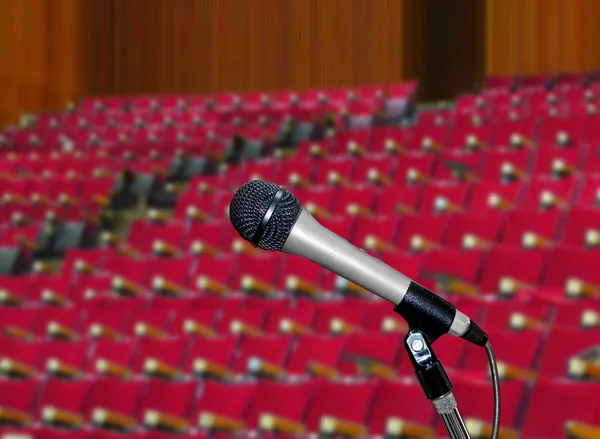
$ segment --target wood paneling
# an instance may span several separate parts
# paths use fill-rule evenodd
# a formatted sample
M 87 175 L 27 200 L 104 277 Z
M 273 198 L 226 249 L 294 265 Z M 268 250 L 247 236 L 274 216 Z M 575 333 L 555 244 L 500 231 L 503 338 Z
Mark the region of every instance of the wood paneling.
M 67 101 L 76 99 L 84 88 L 85 75 L 82 71 L 80 51 L 84 42 L 81 38 L 84 23 L 80 20 L 84 4 L 81 0 L 54 0 L 50 1 L 28 0 L 0 0 L 0 124 L 16 122 L 18 115 L 23 112 L 37 112 L 54 109 L 63 108 Z
M 391 82 L 406 79 L 403 69 L 403 32 L 405 0 L 133 0 L 90 0 L 98 12 L 95 16 L 93 70 L 97 71 L 89 89 L 96 94 L 114 93 L 201 92 L 344 86 L 377 82 Z
M 600 2 L 596 0 L 486 0 L 486 74 L 530 74 L 554 72 L 574 72 L 590 70 L 600 67 L 600 52 L 597 48 L 600 40 Z

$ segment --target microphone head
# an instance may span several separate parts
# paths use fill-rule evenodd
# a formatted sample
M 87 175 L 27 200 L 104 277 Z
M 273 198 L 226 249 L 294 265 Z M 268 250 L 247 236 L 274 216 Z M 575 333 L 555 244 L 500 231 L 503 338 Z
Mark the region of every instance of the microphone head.
M 234 195 L 230 204 L 229 214 L 232 224 L 242 238 L 265 250 L 277 251 L 281 250 L 302 210 L 302 206 L 294 195 L 288 192 L 285 188 L 272 183 L 259 180 L 253 180 L 242 185 Z

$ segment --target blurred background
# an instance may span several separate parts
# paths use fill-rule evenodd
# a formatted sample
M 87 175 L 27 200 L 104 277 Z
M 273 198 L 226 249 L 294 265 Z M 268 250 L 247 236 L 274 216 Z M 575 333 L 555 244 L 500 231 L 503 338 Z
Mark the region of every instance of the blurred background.
M 0 439 L 172 439 L 445 438 L 446 432 L 418 383 L 403 344 L 408 327 L 386 301 L 300 257 L 258 250 L 237 235 L 229 220 L 229 205 L 235 191 L 248 180 L 268 180 L 287 187 L 323 225 L 455 304 L 488 332 L 499 359 L 503 402 L 501 439 L 598 439 L 600 435 L 600 91 L 600 0 L 0 0 Z M 461 339 L 444 335 L 433 345 L 452 380 L 459 407 L 474 439 L 491 437 L 492 391 L 484 350 Z
M 20 113 L 59 110 L 68 102 L 89 95 L 156 93 L 194 93 L 339 87 L 416 79 L 420 81 L 419 96 L 423 100 L 446 99 L 480 85 L 486 75 L 587 71 L 599 67 L 600 55 L 594 46 L 598 38 L 599 3 L 593 0 L 486 0 L 463 0 L 452 2 L 440 0 L 330 0 L 326 2 L 315 0 L 196 1 L 136 0 L 59 0 L 53 1 L 19 0 L 1 2 L 0 123 L 14 122 Z

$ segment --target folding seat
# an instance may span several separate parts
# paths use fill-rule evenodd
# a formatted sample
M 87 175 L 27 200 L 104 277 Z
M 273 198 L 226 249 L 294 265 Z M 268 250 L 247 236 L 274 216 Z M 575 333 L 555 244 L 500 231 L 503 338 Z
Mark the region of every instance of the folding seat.
M 308 375 L 328 377 L 337 376 L 338 372 L 337 368 L 347 337 L 343 336 L 339 337 L 311 334 L 300 334 L 298 339 L 290 355 L 286 368 L 287 372 L 293 375 Z
M 102 270 L 104 262 L 117 251 L 111 247 L 103 247 L 105 248 L 85 249 L 69 248 L 66 252 L 61 267 L 61 276 L 68 277 L 76 273 L 83 274 L 92 274 Z
M 597 176 L 588 176 L 582 184 L 581 190 L 579 192 L 575 200 L 576 205 L 582 207 L 593 208 L 597 208 L 600 204 L 600 178 Z
M 600 283 L 600 274 L 595 263 L 595 257 L 598 253 L 595 251 L 591 252 L 587 250 L 564 248 L 559 247 L 551 250 L 548 261 L 545 277 L 542 284 L 544 287 L 555 288 L 562 291 L 570 298 L 580 298 L 597 297 L 600 291 L 599 287 Z
M 67 342 L 60 340 L 48 340 L 42 345 L 41 350 L 39 366 L 39 370 L 45 370 L 48 375 L 69 379 L 79 379 L 83 378 L 83 372 L 90 348 L 90 343 L 86 340 Z
M 4 204 L 25 204 L 29 199 L 29 187 L 31 182 L 29 179 L 19 178 L 13 178 L 9 180 L 4 180 L 0 186 L 0 195 Z
M 377 185 L 388 185 L 392 183 L 390 176 L 390 172 L 393 168 L 395 166 L 396 158 L 392 156 L 383 154 L 378 154 L 376 155 L 368 155 L 359 159 L 356 165 L 354 181 L 360 184 L 369 183 Z
M 455 112 L 465 114 L 470 114 L 482 111 L 485 111 L 490 99 L 491 98 L 485 95 L 473 94 L 462 94 L 457 97 L 455 104 Z
M 358 247 L 374 253 L 394 251 L 394 243 L 398 232 L 399 218 L 391 216 L 365 216 L 357 219 L 352 243 Z
M 433 180 L 446 180 L 469 181 L 475 181 L 479 179 L 481 165 L 483 162 L 484 157 L 481 153 L 457 150 L 451 150 L 440 153 L 435 170 L 432 176 Z
M 310 185 L 313 180 L 313 176 L 316 165 L 314 161 L 298 155 L 298 158 L 281 161 L 277 177 L 272 180 L 276 183 L 287 186 L 305 186 Z
M 478 212 L 461 212 L 450 215 L 442 243 L 442 245 L 448 248 L 468 250 L 473 249 L 490 249 L 497 240 L 504 218 L 504 213 L 498 211 Z
M 244 373 L 257 376 L 264 376 L 274 378 L 281 378 L 285 373 L 284 367 L 290 348 L 292 337 L 287 335 L 263 335 L 255 336 L 248 334 L 243 337 L 234 360 L 233 370 L 238 373 Z
M 333 200 L 332 211 L 335 214 L 342 215 L 346 214 L 359 217 L 364 216 L 370 216 L 373 208 L 377 199 L 377 195 L 378 191 L 376 187 L 369 186 L 355 185 L 357 186 L 341 187 Z
M 272 159 L 263 159 L 265 160 L 244 163 L 240 168 L 238 175 L 238 184 L 243 184 L 248 181 L 257 179 L 259 180 L 272 181 L 277 179 L 277 176 L 280 162 Z
M 529 148 L 517 149 L 519 150 L 502 148 L 502 149 L 491 150 L 486 153 L 483 166 L 480 174 L 483 181 L 511 183 L 524 180 L 529 173 L 530 165 L 534 154 Z
M 8 433 L 4 435 L 4 427 L 10 428 L 10 422 L 13 418 L 16 422 L 12 427 L 19 430 L 26 427 L 31 424 L 31 415 L 37 395 L 41 386 L 40 380 L 36 379 L 20 380 L 10 380 L 0 379 L 0 407 L 2 410 L 0 413 L 0 419 L 3 425 L 0 429 L 0 433 L 1 437 L 11 437 Z
M 151 276 L 147 281 L 147 286 L 151 288 L 155 293 L 170 297 L 181 297 L 187 294 L 185 286 L 187 284 L 189 275 L 192 269 L 192 265 L 193 259 L 189 257 L 181 258 L 168 258 L 170 259 L 158 258 L 152 259 L 149 264 Z
M 166 255 L 171 256 L 175 254 L 179 248 L 185 233 L 185 224 L 182 222 L 175 222 L 167 224 L 156 224 L 144 221 L 137 220 L 132 222 L 128 237 L 128 243 L 141 252 L 147 254 Z
M 573 176 L 578 173 L 582 156 L 582 148 L 577 149 L 574 148 L 570 149 L 558 150 L 554 149 L 545 151 L 539 153 L 532 169 L 532 174 L 536 176 L 551 176 L 558 179 L 565 179 Z
M 158 338 L 164 338 L 168 335 L 172 316 L 172 313 L 170 309 L 151 310 L 143 309 L 129 311 L 125 321 L 124 328 L 125 334 L 136 335 L 141 337 Z
M 471 187 L 470 183 L 464 183 L 443 181 L 429 183 L 424 187 L 419 210 L 421 214 L 440 214 L 460 211 L 464 209 L 468 198 Z
M 194 289 L 199 291 L 223 294 L 235 288 L 233 282 L 230 282 L 235 264 L 235 259 L 232 254 L 227 256 L 211 257 L 200 257 L 190 279 L 188 285 L 188 289 Z
M 17 304 L 27 300 L 35 285 L 37 279 L 32 276 L 0 276 L 0 292 L 2 296 L 0 299 L 3 303 L 8 304 L 13 301 Z
M 398 157 L 395 169 L 392 173 L 391 178 L 394 184 L 400 186 L 406 186 L 415 184 L 428 182 L 433 171 L 435 162 L 435 155 L 418 152 L 412 152 L 405 153 Z
M 35 224 L 37 212 L 36 206 L 32 204 L 7 204 L 3 203 L 2 209 L 0 212 L 0 225 L 4 224 L 8 226 L 6 231 L 10 232 L 11 238 L 4 238 L 3 241 L 12 245 L 12 243 L 19 244 L 15 238 L 20 232 L 26 237 L 33 239 L 32 243 L 35 243 L 39 226 Z
M 48 425 L 63 426 L 74 428 L 80 428 L 84 426 L 85 420 L 83 415 L 88 396 L 93 386 L 93 381 L 87 379 L 76 381 L 67 381 L 54 378 L 49 378 L 45 383 L 39 400 L 37 406 L 38 417 L 41 422 Z
M 279 290 L 310 296 L 321 294 L 321 286 L 324 279 L 324 269 L 319 265 L 311 261 L 304 258 L 293 256 L 287 256 L 284 261 L 279 278 Z
M 232 226 L 229 221 L 211 221 L 209 222 L 192 222 L 189 227 L 188 231 L 180 246 L 181 249 L 196 256 L 213 256 L 231 251 L 231 241 L 235 239 Z
M 59 333 L 61 328 L 76 335 L 82 319 L 82 313 L 75 307 L 62 308 L 50 307 L 42 307 L 38 312 L 33 323 L 33 333 L 41 337 L 53 335 L 55 326 Z
M 368 149 L 371 137 L 371 129 L 360 129 L 358 130 L 349 130 L 337 132 L 332 141 L 330 152 L 334 155 L 350 155 L 363 156 Z
M 545 248 L 550 246 L 555 242 L 557 233 L 562 217 L 561 212 L 557 211 L 551 211 L 547 212 L 523 209 L 507 212 L 500 242 L 504 244 L 519 247 L 530 249 L 535 248 Z
M 367 433 L 368 429 L 367 422 L 370 408 L 375 394 L 376 386 L 376 381 L 367 381 L 354 383 L 347 382 L 319 381 L 316 386 L 311 405 L 308 412 L 306 425 L 309 432 L 319 432 L 323 434 L 329 434 L 336 435 L 343 431 L 352 436 L 361 436 Z
M 220 334 L 220 335 L 208 338 L 202 337 L 194 337 L 191 343 L 190 349 L 184 364 L 184 371 L 207 377 L 226 378 L 233 373 L 230 368 L 238 343 L 238 336 Z
M 490 250 L 483 268 L 479 284 L 479 288 L 482 293 L 498 294 L 505 297 L 511 297 L 521 292 L 536 289 L 539 285 L 548 254 L 544 249 L 534 249 L 527 251 L 514 247 L 508 246 L 498 246 Z
M 71 300 L 79 304 L 97 297 L 100 297 L 111 290 L 112 276 L 105 274 L 99 274 L 101 275 L 89 276 L 83 276 L 78 278 L 72 283 L 70 296 Z
M 300 189 L 294 192 L 301 204 L 315 217 L 327 217 L 331 214 L 331 210 L 337 191 L 335 187 L 319 186 L 304 189 Z
M 103 428 L 108 430 L 127 431 L 134 429 L 137 423 L 136 418 L 136 409 L 143 391 L 145 381 L 140 379 L 124 380 L 119 380 L 114 378 L 102 377 L 97 379 L 91 390 L 87 406 L 87 414 L 89 422 L 97 428 Z
M 441 240 L 448 221 L 448 216 L 407 216 L 402 219 L 396 243 L 397 248 L 403 250 L 421 251 L 430 249 L 441 245 Z
M 221 382 L 209 380 L 204 382 L 200 394 L 199 399 L 194 408 L 194 413 L 192 417 L 192 422 L 203 429 L 215 431 L 226 431 L 230 433 L 243 433 L 245 426 L 244 420 L 249 410 L 249 405 L 255 392 L 257 384 L 254 382 Z
M 404 150 L 410 132 L 409 128 L 392 126 L 378 126 L 373 128 L 371 140 L 370 153 L 375 154 L 379 154 L 384 153 L 394 155 L 398 154 Z
M 224 334 L 228 333 L 243 334 L 261 334 L 266 318 L 266 310 L 257 308 L 246 308 L 244 309 L 233 309 L 226 312 L 218 322 L 217 327 L 218 332 Z
M 39 340 L 25 340 L 2 338 L 0 341 L 0 373 L 3 378 L 12 379 L 32 379 L 44 369 L 39 367 L 41 361 L 44 342 Z
M 143 338 L 139 340 L 136 354 L 132 364 L 133 371 L 152 377 L 170 380 L 176 380 L 181 378 L 183 374 L 181 366 L 186 352 L 187 344 L 187 338 L 169 337 L 160 339 L 148 338 Z
M 139 413 L 139 419 L 147 428 L 175 432 L 186 432 L 191 426 L 192 421 L 191 416 L 198 389 L 198 385 L 197 381 L 175 381 L 149 380 L 149 381 L 142 395 Z
M 575 432 L 578 425 L 598 425 L 599 420 L 598 413 L 600 409 L 598 398 L 589 398 L 589 395 L 600 393 L 600 383 L 587 383 L 549 379 L 542 377 L 536 383 L 533 389 L 520 436 L 523 439 L 570 437 Z
M 58 306 L 64 306 L 68 305 L 68 299 L 70 294 L 71 284 L 71 278 L 63 276 L 59 277 L 45 277 L 37 277 L 32 279 L 28 297 L 29 301 L 39 302 L 43 302 L 44 304 Z
M 530 110 L 530 114 L 535 117 L 536 116 L 544 118 L 548 118 L 565 117 L 569 115 L 569 108 L 567 103 L 561 95 L 560 93 L 541 91 L 539 92 L 533 92 L 530 96 L 530 100 L 529 104 Z
M 319 303 L 318 309 L 314 324 L 312 326 L 316 332 L 325 334 L 326 333 L 336 334 L 359 331 L 361 330 L 365 315 L 366 309 L 357 307 L 353 308 L 348 307 L 345 300 L 337 301 L 323 302 Z
M 348 185 L 353 182 L 353 173 L 356 162 L 356 159 L 349 157 L 337 157 L 324 160 L 318 163 L 315 178 L 315 184 L 328 184 L 333 186 Z
M 458 408 L 470 433 L 475 437 L 486 437 L 490 433 L 493 420 L 493 394 L 491 390 L 492 383 L 487 379 L 475 379 L 457 374 L 451 378 L 454 394 L 458 404 Z M 501 381 L 502 406 L 501 431 L 516 432 L 524 409 L 527 392 L 527 383 L 520 381 Z M 445 436 L 446 432 L 442 425 L 438 426 L 438 434 Z
M 452 115 L 450 111 L 445 109 L 437 109 L 432 111 L 420 111 L 417 120 L 416 125 L 424 128 L 433 127 L 446 126 L 451 124 Z
M 229 284 L 243 292 L 267 296 L 275 294 L 278 278 L 280 273 L 279 269 L 282 264 L 284 257 L 281 253 L 260 253 L 256 255 L 240 254 L 238 258 L 237 271 L 236 269 Z
M 595 114 L 588 114 L 585 119 L 582 136 L 582 140 L 588 140 L 586 141 L 597 143 L 598 139 L 600 139 L 600 130 L 598 127 L 598 122 L 600 121 L 600 117 L 598 113 L 600 106 L 599 102 L 594 102 L 595 110 Z M 596 90 L 596 95 L 598 92 Z
M 527 146 L 535 140 L 538 129 L 538 119 L 532 117 L 530 118 L 521 118 L 514 120 L 495 123 L 489 140 L 489 144 L 494 147 L 507 147 L 511 146 L 519 148 L 520 144 Z
M 575 207 L 569 212 L 564 225 L 560 242 L 564 245 L 577 248 L 591 247 L 592 248 L 600 246 L 600 211 L 587 208 L 581 208 Z
M 381 188 L 375 210 L 375 215 L 384 215 L 389 216 L 414 213 L 418 207 L 423 186 L 419 185 L 404 187 L 391 185 Z
M 383 380 L 377 388 L 374 398 L 374 403 L 369 420 L 369 432 L 373 435 L 393 435 L 408 436 L 412 435 L 426 437 L 432 437 L 434 433 L 433 424 L 437 416 L 430 401 L 424 398 L 423 390 L 418 383 L 401 380 Z
M 319 140 L 303 139 L 299 141 L 294 157 L 300 161 L 314 159 L 326 159 L 331 156 L 332 140 L 328 137 Z M 282 151 L 276 154 L 284 157 L 292 155 L 290 153 L 286 153 L 285 150 L 280 150 Z
M 341 362 L 339 367 L 342 373 L 378 377 L 390 377 L 396 374 L 395 366 L 401 349 L 403 349 L 403 342 L 404 334 L 397 332 L 384 333 L 378 332 L 364 332 L 359 333 L 353 333 L 349 335 L 342 354 Z
M 598 317 L 600 314 L 600 306 L 596 303 L 589 301 L 566 301 L 556 305 L 556 311 L 553 322 L 555 327 L 561 327 L 585 329 L 599 328 L 600 319 Z
M 113 338 L 103 337 L 96 340 L 93 351 L 87 363 L 87 371 L 94 373 L 100 376 L 104 376 L 117 379 L 123 379 L 130 378 L 132 371 L 131 367 L 133 359 L 137 349 L 138 340 L 131 338 Z
M 567 147 L 577 145 L 581 138 L 584 123 L 584 119 L 571 117 L 545 118 L 541 123 L 538 139 L 538 144 L 542 147 Z
M 545 376 L 559 378 L 571 375 L 579 379 L 584 379 L 589 378 L 586 368 L 587 361 L 580 357 L 587 352 L 597 347 L 597 341 L 600 334 L 600 331 L 594 329 L 583 331 L 579 328 L 573 328 L 555 327 L 549 332 L 547 345 L 541 358 L 540 367 L 540 374 Z M 574 361 L 575 358 L 579 358 L 579 360 Z M 596 378 L 593 374 L 592 377 Z
M 214 192 L 198 194 L 194 194 L 189 192 L 179 198 L 174 213 L 174 218 L 177 220 L 189 219 L 195 222 L 203 222 L 213 220 L 220 215 L 215 210 L 217 196 L 220 192 Z
M 483 252 L 479 250 L 475 250 L 468 252 L 457 250 L 435 249 L 428 253 L 425 258 L 420 276 L 418 277 L 419 281 L 423 286 L 439 293 L 444 292 L 451 294 L 471 296 L 478 294 L 477 279 L 483 258 Z
M 417 125 L 412 128 L 409 138 L 407 139 L 406 146 L 408 150 L 439 151 L 443 149 L 445 145 L 449 130 L 447 126 L 423 126 Z
M 475 151 L 485 149 L 492 130 L 491 125 L 474 126 L 464 123 L 456 123 L 449 133 L 446 146 L 451 149 L 455 149 Z
M 103 205 L 107 205 L 109 203 L 111 195 L 115 187 L 115 183 L 111 177 L 104 177 L 106 178 L 90 179 L 85 179 L 81 180 L 79 201 L 86 203 L 95 203 Z
M 554 313 L 554 307 L 543 300 L 530 296 L 528 297 L 520 297 L 507 301 L 488 301 L 484 302 L 483 310 L 484 314 L 479 320 L 480 326 L 486 330 L 499 332 L 502 331 L 526 331 L 530 329 L 539 330 L 546 330 L 551 326 Z
M 118 439 L 123 437 L 123 433 L 119 432 L 113 432 L 109 430 L 95 429 L 89 432 L 87 439 Z M 132 432 L 127 432 L 127 437 L 133 439 L 166 439 L 170 436 L 165 437 L 161 436 L 156 437 L 155 434 L 161 434 L 167 435 L 167 433 L 163 433 L 151 431 L 139 431 L 135 432 L 131 431 Z M 188 436 L 181 436 L 182 438 Z
M 501 371 L 502 378 L 509 379 L 531 380 L 534 376 L 533 372 L 537 367 L 540 356 L 543 351 L 545 339 L 545 332 L 540 329 L 530 329 L 522 331 L 494 331 L 488 330 L 488 334 L 493 343 L 494 348 Z M 468 345 L 466 349 L 466 355 L 465 362 L 461 369 L 474 372 L 487 372 L 489 367 L 487 358 L 478 346 Z
M 146 257 L 138 259 L 134 259 L 127 257 L 119 256 L 121 257 L 114 257 L 108 260 L 105 266 L 106 270 L 113 274 L 111 286 L 114 291 L 123 291 L 128 292 L 134 295 L 142 292 L 143 287 L 148 281 L 151 275 L 152 259 Z M 131 288 L 122 285 L 118 279 L 122 279 L 124 282 L 128 282 L 133 284 Z
M 257 384 L 252 396 L 248 412 L 245 417 L 247 429 L 259 429 L 273 433 L 287 433 L 300 432 L 304 430 L 303 422 L 315 385 L 314 381 L 302 382 L 277 382 L 261 380 Z
M 171 333 L 178 336 L 186 334 L 211 336 L 216 334 L 215 327 L 216 322 L 220 316 L 221 310 L 217 308 L 194 308 L 195 303 L 191 306 L 189 305 L 175 310 L 175 316 L 171 328 Z M 196 297 L 193 301 L 196 302 Z

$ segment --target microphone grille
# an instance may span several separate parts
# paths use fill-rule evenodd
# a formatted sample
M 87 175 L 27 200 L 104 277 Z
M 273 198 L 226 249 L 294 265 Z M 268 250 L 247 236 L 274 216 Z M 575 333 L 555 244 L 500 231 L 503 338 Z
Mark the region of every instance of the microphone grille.
M 234 227 L 243 239 L 252 242 L 255 235 L 269 207 L 280 187 L 274 183 L 257 180 L 253 180 L 242 185 L 232 198 L 229 211 L 230 219 Z M 302 206 L 294 195 L 285 191 L 266 226 L 263 234 L 257 245 L 260 249 L 275 251 L 281 250 L 302 210 Z

